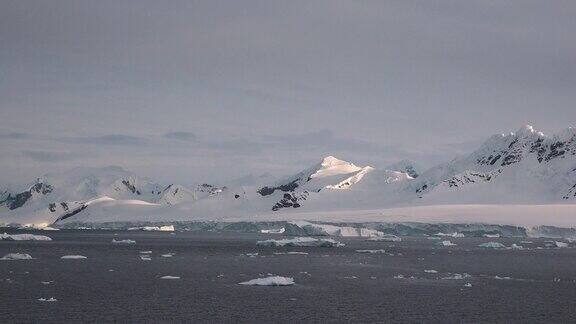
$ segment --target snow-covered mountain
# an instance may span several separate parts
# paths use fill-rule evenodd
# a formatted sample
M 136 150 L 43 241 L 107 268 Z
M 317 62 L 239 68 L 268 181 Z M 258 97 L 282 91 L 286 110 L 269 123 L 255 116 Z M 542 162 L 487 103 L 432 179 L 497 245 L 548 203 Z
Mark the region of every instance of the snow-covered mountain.
M 207 219 L 238 219 L 247 220 L 264 215 L 271 219 L 281 219 L 292 213 L 316 213 L 342 211 L 374 210 L 398 207 L 455 204 L 543 204 L 576 202 L 576 130 L 569 128 L 557 134 L 548 136 L 536 131 L 529 125 L 513 133 L 493 136 L 471 154 L 423 171 L 415 162 L 404 160 L 383 169 L 367 166 L 361 166 L 329 156 L 322 159 L 319 163 L 300 172 L 277 181 L 271 175 L 241 181 L 244 185 L 235 184 L 223 187 L 203 184 L 191 189 L 177 184 L 162 185 L 117 167 L 98 168 L 77 168 L 65 173 L 46 175 L 18 190 L 0 190 L 0 222 L 19 222 L 122 221 L 184 220 Z

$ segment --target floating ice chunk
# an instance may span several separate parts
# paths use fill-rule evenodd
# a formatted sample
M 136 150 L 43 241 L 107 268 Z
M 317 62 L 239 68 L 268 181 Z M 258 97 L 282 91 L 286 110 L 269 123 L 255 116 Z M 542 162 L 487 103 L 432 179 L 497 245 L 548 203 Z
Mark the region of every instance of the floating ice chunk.
M 47 299 L 45 298 L 39 298 L 38 301 L 43 302 L 55 302 L 58 300 L 52 297 L 51 297 Z
M 150 251 L 140 251 L 140 254 L 151 254 L 154 252 Z
M 403 279 L 406 277 L 402 274 L 397 274 L 399 275 L 396 275 L 392 278 L 397 279 Z
M 147 255 L 141 255 L 140 258 L 142 261 L 151 261 L 152 259 Z
M 484 234 L 483 237 L 488 238 L 499 238 L 501 237 L 500 234 Z
M 174 253 L 169 253 L 165 254 L 162 254 L 161 257 L 169 258 L 174 256 Z
M 87 259 L 87 257 L 82 255 L 65 255 L 60 258 L 62 259 Z
M 511 280 L 512 278 L 508 276 L 501 277 L 497 275 L 494 278 L 494 279 L 499 280 Z
M 530 241 L 520 241 L 521 244 L 531 244 L 534 242 Z
M 485 243 L 480 244 L 477 246 L 484 248 L 492 248 L 496 249 L 501 248 L 506 248 L 506 246 L 501 243 L 497 242 L 487 242 Z
M 425 273 L 438 273 L 438 271 L 436 270 L 424 270 Z
M 159 226 L 161 227 L 155 226 L 133 227 L 127 229 L 131 231 L 137 230 L 148 231 L 166 231 L 173 232 L 175 229 L 173 225 L 167 225 L 165 226 Z
M 469 274 L 465 273 L 461 274 L 456 273 L 451 276 L 441 278 L 441 279 L 446 280 L 460 280 L 471 277 Z
M 136 244 L 136 241 L 134 240 L 129 239 L 119 240 L 113 239 L 111 243 L 116 244 Z
M 273 240 L 273 239 L 262 241 L 258 241 L 256 245 L 263 246 L 270 246 L 274 247 L 289 246 L 326 247 L 340 247 L 345 245 L 339 242 L 332 239 L 318 239 L 310 237 L 297 237 L 292 239 Z
M 49 285 L 55 282 L 53 281 L 41 281 L 41 284 L 45 285 Z
M 400 242 L 402 239 L 399 237 L 395 235 L 391 234 L 384 234 L 380 236 L 374 236 L 367 239 L 367 241 L 377 241 L 396 242 Z
M 166 275 L 168 276 L 164 276 L 160 277 L 160 279 L 169 280 L 177 280 L 181 278 L 178 276 L 174 276 Z
M 458 232 L 450 233 L 444 233 L 440 232 L 440 233 L 433 234 L 436 236 L 445 237 L 462 238 L 466 236 L 462 233 L 456 233 Z
M 281 234 L 285 232 L 285 228 L 283 227 L 279 229 L 263 229 L 260 231 L 261 233 L 274 234 Z
M 471 283 L 467 283 L 463 286 L 465 287 L 469 287 L 467 288 L 472 287 L 472 284 Z
M 241 282 L 238 284 L 242 285 L 246 285 L 267 286 L 283 286 L 294 285 L 294 279 L 290 277 L 274 276 L 262 278 L 253 279 L 245 282 Z
M 34 259 L 30 256 L 32 255 L 21 253 L 10 253 L 1 258 L 0 259 L 1 260 L 29 260 Z
M 249 257 L 256 257 L 260 254 L 256 252 L 254 253 L 246 253 L 245 255 Z
M 427 237 L 428 240 L 442 240 L 440 239 L 442 238 L 433 236 L 431 237 Z
M 289 252 L 275 252 L 272 254 L 277 255 L 308 255 L 308 253 L 306 252 L 291 251 Z
M 452 241 L 446 240 L 443 241 L 438 243 L 438 245 L 447 246 L 456 246 L 456 244 L 451 242 Z
M 510 249 L 519 250 L 523 250 L 524 248 L 523 246 L 515 244 L 514 242 L 510 247 Z
M 6 233 L 2 234 L 0 234 L 0 240 L 13 241 L 27 241 L 31 240 L 38 241 L 53 241 L 50 237 L 42 235 L 26 234 L 15 234 L 11 235 Z
M 41 230 L 48 231 L 59 231 L 60 229 L 47 226 L 42 228 L 41 229 Z
M 357 253 L 367 253 L 372 254 L 381 253 L 385 253 L 385 250 L 381 249 L 377 249 L 379 250 L 356 250 Z
M 554 243 L 555 247 L 560 248 L 564 248 L 568 247 L 568 243 L 556 241 L 554 241 Z

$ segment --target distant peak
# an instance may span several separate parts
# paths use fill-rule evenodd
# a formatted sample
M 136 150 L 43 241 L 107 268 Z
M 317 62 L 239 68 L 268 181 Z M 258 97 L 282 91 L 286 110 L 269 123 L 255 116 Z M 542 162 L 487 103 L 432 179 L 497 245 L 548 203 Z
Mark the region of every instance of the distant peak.
M 518 129 L 515 134 L 518 136 L 522 136 L 529 135 L 536 132 L 535 131 L 533 127 L 534 126 L 528 125 L 524 125 Z
M 335 157 L 330 155 L 323 158 L 321 163 L 323 167 L 324 166 L 331 166 L 343 164 L 352 164 L 349 162 L 347 162 L 343 160 L 341 160 Z

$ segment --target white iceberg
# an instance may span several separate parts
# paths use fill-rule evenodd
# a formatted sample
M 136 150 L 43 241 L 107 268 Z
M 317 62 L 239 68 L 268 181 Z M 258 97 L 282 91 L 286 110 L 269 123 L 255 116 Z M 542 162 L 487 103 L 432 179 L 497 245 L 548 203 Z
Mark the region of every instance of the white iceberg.
M 129 239 L 119 240 L 113 239 L 111 243 L 116 244 L 136 244 L 136 241 L 134 240 Z
M 87 257 L 82 255 L 65 255 L 60 258 L 62 259 L 87 259 Z
M 266 234 L 281 234 L 285 232 L 285 228 L 283 227 L 279 229 L 263 229 L 259 232 Z
M 495 242 L 488 242 L 480 244 L 477 246 L 484 248 L 492 248 L 496 249 L 501 248 L 505 248 L 505 245 L 501 244 L 503 243 Z
M 130 231 L 138 230 L 147 231 L 160 231 L 173 232 L 175 229 L 173 225 L 167 225 L 165 226 L 153 226 L 133 227 L 127 229 Z
M 277 255 L 308 255 L 308 253 L 306 252 L 291 251 L 289 252 L 275 252 L 272 254 Z
M 181 278 L 178 276 L 172 276 L 166 275 L 168 276 L 164 276 L 160 277 L 160 279 L 169 280 L 177 280 Z
M 402 239 L 399 237 L 395 235 L 391 234 L 384 234 L 380 236 L 374 236 L 367 239 L 367 241 L 377 241 L 396 242 L 400 242 Z
M 564 248 L 568 247 L 568 243 L 556 241 L 555 240 L 554 245 L 558 248 Z
M 440 233 L 433 234 L 436 236 L 442 237 L 446 237 L 461 238 L 465 237 L 466 236 L 462 233 L 456 233 L 458 232 L 450 233 L 444 233 L 440 232 Z
M 263 246 L 280 247 L 284 246 L 315 247 L 340 247 L 345 245 L 339 242 L 332 239 L 317 238 L 307 237 L 295 237 L 297 238 L 289 239 L 276 240 L 272 239 L 263 241 L 258 241 L 256 245 Z
M 45 298 L 39 298 L 38 301 L 43 302 L 55 302 L 58 300 L 52 297 L 51 297 L 47 299 Z
M 356 250 L 357 253 L 367 253 L 372 254 L 381 253 L 385 253 L 385 250 L 381 249 L 376 249 L 378 250 Z
M 33 259 L 31 256 L 31 255 L 23 253 L 10 253 L 1 258 L 0 259 L 1 260 L 29 260 Z
M 294 285 L 294 279 L 290 277 L 275 276 L 271 276 L 271 277 L 260 278 L 251 280 L 244 282 L 238 283 L 241 285 L 246 285 L 267 286 L 283 286 Z
M 467 283 L 463 286 L 465 287 L 469 287 L 467 288 L 472 287 L 472 284 L 471 283 Z
M 436 270 L 431 270 L 433 269 L 429 270 L 424 270 L 425 273 L 438 273 L 438 271 Z
M 452 241 L 446 240 L 443 241 L 438 243 L 438 245 L 447 246 L 456 246 L 456 244 L 451 242 Z
M 461 274 L 456 273 L 451 276 L 441 278 L 441 279 L 446 280 L 461 280 L 466 278 L 470 278 L 471 276 L 469 274 L 465 273 Z
M 499 238 L 501 237 L 500 234 L 484 234 L 483 237 L 488 238 Z
M 11 235 L 6 233 L 2 234 L 0 234 L 0 240 L 11 241 L 27 241 L 31 240 L 38 241 L 53 241 L 50 237 L 42 235 L 26 234 L 15 234 Z
M 162 254 L 161 257 L 169 258 L 174 256 L 174 254 L 172 253 L 168 253 L 166 254 Z

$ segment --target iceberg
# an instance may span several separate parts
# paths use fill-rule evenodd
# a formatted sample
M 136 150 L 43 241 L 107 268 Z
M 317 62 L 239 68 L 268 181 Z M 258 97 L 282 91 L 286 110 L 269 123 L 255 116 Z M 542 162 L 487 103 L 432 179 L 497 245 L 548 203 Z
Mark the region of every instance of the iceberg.
M 1 258 L 0 259 L 1 260 L 29 260 L 34 259 L 30 256 L 32 255 L 21 253 L 10 253 Z
M 55 302 L 58 300 L 52 297 L 51 297 L 47 299 L 45 298 L 39 298 L 38 301 L 43 302 Z
M 374 236 L 367 239 L 367 241 L 377 241 L 396 242 L 400 242 L 402 239 L 399 237 L 395 235 L 391 234 L 384 234 L 380 236 Z
M 484 248 L 492 248 L 496 249 L 501 248 L 505 248 L 505 245 L 502 244 L 498 242 L 487 242 L 485 243 L 480 244 L 477 246 Z
M 272 277 L 269 277 L 254 279 L 244 282 L 238 283 L 241 285 L 246 285 L 267 286 L 283 286 L 294 285 L 294 279 L 290 277 L 274 276 L 270 276 Z
M 385 253 L 385 250 L 381 249 L 377 249 L 379 250 L 356 250 L 357 253 L 367 253 L 372 254 L 381 253 Z
M 280 247 L 284 246 L 313 247 L 340 247 L 345 245 L 339 242 L 332 239 L 318 239 L 310 237 L 295 237 L 297 238 L 289 239 L 276 240 L 272 239 L 263 241 L 258 241 L 257 244 L 259 246 L 263 246 Z
M 0 240 L 11 241 L 27 241 L 31 240 L 38 241 L 53 241 L 50 237 L 42 235 L 26 234 L 15 234 L 11 235 L 6 233 L 2 234 L 0 234 Z
M 164 276 L 160 277 L 160 279 L 169 280 L 177 280 L 181 278 L 178 276 L 174 276 L 166 275 L 168 276 Z
M 456 244 L 451 242 L 452 241 L 446 240 L 445 241 L 439 242 L 438 245 L 447 246 L 456 246 Z
M 451 276 L 441 278 L 441 279 L 446 280 L 461 280 L 466 278 L 470 278 L 471 276 L 469 274 L 465 273 L 461 274 L 456 273 Z
M 116 244 L 136 244 L 136 242 L 137 241 L 128 239 L 120 240 L 119 240 L 113 239 L 111 243 Z
M 424 270 L 425 273 L 438 273 L 438 271 L 436 270 Z
M 558 248 L 564 248 L 568 247 L 568 243 L 556 241 L 555 240 L 554 245 Z
M 62 259 L 87 259 L 87 257 L 82 255 L 65 255 L 60 258 Z

